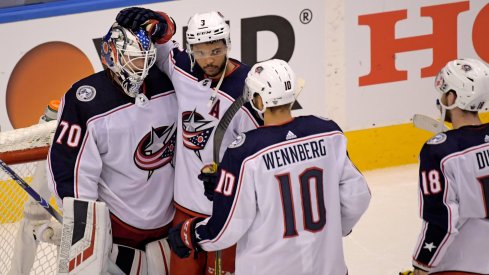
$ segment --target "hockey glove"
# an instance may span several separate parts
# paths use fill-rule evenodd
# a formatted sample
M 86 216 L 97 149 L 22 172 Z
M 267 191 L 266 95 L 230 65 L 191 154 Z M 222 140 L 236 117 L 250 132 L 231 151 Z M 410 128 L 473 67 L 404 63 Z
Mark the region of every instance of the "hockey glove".
M 159 44 L 166 43 L 175 34 L 176 28 L 174 20 L 166 14 L 162 12 L 156 12 L 149 9 L 138 7 L 132 7 L 121 10 L 118 14 L 116 18 L 117 23 L 122 27 L 136 31 L 140 28 L 144 28 L 150 36 L 152 41 Z
M 203 181 L 204 187 L 204 194 L 207 198 L 208 200 L 213 201 L 214 195 L 214 191 L 217 185 L 218 181 L 217 168 L 217 164 L 213 163 L 214 164 L 204 166 L 201 170 L 201 172 L 198 176 L 199 180 Z
M 187 258 L 194 250 L 195 255 L 202 250 L 197 242 L 195 234 L 195 224 L 203 220 L 203 218 L 191 218 L 193 219 L 188 219 L 174 227 L 169 230 L 169 235 L 167 239 L 170 247 L 177 256 L 181 258 Z

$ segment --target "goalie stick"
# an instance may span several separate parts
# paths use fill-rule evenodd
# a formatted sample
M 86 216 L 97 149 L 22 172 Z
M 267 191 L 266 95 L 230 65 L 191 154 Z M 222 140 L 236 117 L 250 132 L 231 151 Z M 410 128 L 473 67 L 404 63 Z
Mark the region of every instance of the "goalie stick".
M 439 133 L 441 128 L 443 133 L 444 132 L 450 130 L 447 126 L 443 123 L 435 119 L 425 115 L 419 114 L 415 114 L 413 117 L 413 125 L 417 128 L 425 130 L 434 133 Z
M 11 168 L 2 160 L 0 160 L 0 168 L 6 173 L 19 185 L 40 205 L 53 217 L 61 224 L 63 224 L 63 218 L 60 213 L 56 211 L 52 205 L 51 205 L 44 199 L 33 189 Z M 108 270 L 110 274 L 124 274 L 117 265 L 112 260 L 108 260 Z
M 33 189 L 15 172 L 2 160 L 0 160 L 0 168 L 6 173 L 22 188 L 40 205 L 52 216 L 60 223 L 62 224 L 62 217 L 59 212 L 57 212 L 54 208 Z

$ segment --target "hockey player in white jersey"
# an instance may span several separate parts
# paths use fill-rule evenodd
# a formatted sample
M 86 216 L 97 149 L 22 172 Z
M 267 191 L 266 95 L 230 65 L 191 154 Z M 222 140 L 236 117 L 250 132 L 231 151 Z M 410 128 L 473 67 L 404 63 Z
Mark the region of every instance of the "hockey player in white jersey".
M 121 11 L 116 18 L 121 25 L 133 28 L 145 26 L 156 42 L 158 52 L 156 65 L 170 77 L 174 86 L 178 102 L 178 125 L 176 161 L 175 196 L 176 213 L 174 222 L 179 223 L 191 217 L 208 217 L 212 211 L 212 203 L 204 195 L 204 188 L 198 178 L 202 167 L 213 162 L 213 140 L 215 128 L 227 109 L 243 92 L 244 80 L 249 70 L 248 66 L 228 56 L 231 49 L 230 30 L 223 16 L 217 12 L 196 14 L 189 19 L 186 35 L 187 44 L 185 52 L 175 41 L 168 41 L 174 33 L 174 23 L 167 15 L 142 8 L 133 7 Z M 171 270 L 173 275 L 205 274 L 214 274 L 214 253 L 201 253 L 197 256 L 182 260 L 177 257 L 171 258 Z M 250 105 L 246 104 L 235 116 L 227 130 L 222 143 L 222 152 L 241 132 L 256 128 L 262 121 L 255 117 Z M 233 248 L 223 251 L 223 272 L 233 272 L 235 252 Z
M 459 59 L 450 62 L 440 71 L 435 80 L 435 86 L 440 95 L 439 104 L 442 114 L 442 120 L 453 123 L 453 130 L 438 134 L 426 142 L 420 153 L 419 187 L 420 213 L 423 220 L 422 228 L 413 255 L 414 274 L 489 274 L 489 129 L 489 124 L 483 124 L 479 118 L 478 113 L 489 99 L 489 67 L 480 61 L 472 59 Z
M 213 212 L 210 218 L 196 218 L 190 219 L 170 230 L 169 242 L 172 249 L 181 257 L 186 257 L 192 251 L 213 251 L 223 249 L 237 243 L 236 274 L 328 274 L 333 275 L 348 274 L 343 255 L 342 237 L 348 235 L 368 206 L 371 196 L 365 179 L 348 158 L 346 146 L 346 139 L 338 125 L 333 121 L 313 116 L 292 117 L 290 109 L 295 99 L 295 74 L 285 61 L 275 59 L 253 65 L 245 82 L 253 108 L 264 117 L 264 127 L 241 134 L 227 149 L 214 182 L 215 186 Z
M 168 274 L 169 250 L 165 238 L 174 215 L 173 192 L 174 169 L 172 165 L 176 138 L 176 99 L 171 81 L 153 65 L 156 57 L 156 50 L 145 30 L 131 31 L 114 23 L 102 40 L 101 59 L 107 69 L 87 77 L 75 83 L 63 97 L 58 116 L 58 124 L 48 158 L 51 187 L 59 199 L 76 198 L 64 210 L 64 221 L 74 221 L 73 240 L 66 238 L 64 228 L 61 248 L 63 253 L 63 238 L 72 245 L 83 236 L 78 233 L 91 230 L 77 227 L 81 224 L 93 225 L 94 230 L 100 228 L 99 218 L 101 212 L 90 209 L 94 201 L 104 202 L 110 212 L 113 244 L 109 258 L 126 274 Z M 79 274 L 88 274 L 76 269 L 82 268 L 87 261 L 85 252 L 75 259 L 67 259 L 73 252 L 63 254 L 64 272 Z M 97 242 L 103 241 L 103 234 L 91 237 Z M 94 215 L 92 222 L 89 215 Z M 78 216 L 81 212 L 82 222 Z

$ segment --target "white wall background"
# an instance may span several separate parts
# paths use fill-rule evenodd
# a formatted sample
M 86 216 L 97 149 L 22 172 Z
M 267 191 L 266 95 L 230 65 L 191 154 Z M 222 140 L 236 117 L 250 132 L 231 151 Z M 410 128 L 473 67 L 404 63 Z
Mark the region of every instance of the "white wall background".
M 177 21 L 178 29 L 174 39 L 181 41 L 183 28 L 191 14 L 218 9 L 230 20 L 233 46 L 231 56 L 241 59 L 241 20 L 246 18 L 275 15 L 285 18 L 293 27 L 295 38 L 295 47 L 290 62 L 297 74 L 306 79 L 306 86 L 299 100 L 304 109 L 295 113 L 300 114 L 312 113 L 333 118 L 347 131 L 409 122 L 414 112 L 437 116 L 434 102 L 436 95 L 433 88 L 433 77 L 420 78 L 420 69 L 432 64 L 432 50 L 428 49 L 401 53 L 394 56 L 398 70 L 408 70 L 408 80 L 359 87 L 359 78 L 371 71 L 370 27 L 358 24 L 359 16 L 407 9 L 407 19 L 396 23 L 396 38 L 415 36 L 433 33 L 431 18 L 420 16 L 420 8 L 429 6 L 463 2 L 469 3 L 470 9 L 459 14 L 458 18 L 457 57 L 478 57 L 472 43 L 472 29 L 475 18 L 487 4 L 488 0 L 467 1 L 463 0 L 369 0 L 361 1 L 325 0 L 283 1 L 277 0 L 261 1 L 257 0 L 237 1 L 210 0 L 204 2 L 196 0 L 185 0 L 145 5 L 149 8 L 167 12 Z M 101 37 L 112 23 L 119 8 L 78 14 L 0 24 L 0 37 L 6 38 L 0 45 L 0 125 L 4 130 L 11 127 L 5 107 L 5 91 L 12 70 L 25 53 L 40 44 L 51 41 L 62 41 L 74 45 L 86 54 L 96 71 L 102 69 L 96 49 L 91 39 Z M 271 59 L 278 47 L 278 40 L 274 32 L 258 32 L 258 60 Z M 311 22 L 305 24 L 300 21 L 301 12 L 308 8 L 313 14 Z
M 241 19 L 269 15 L 276 15 L 284 18 L 292 25 L 295 36 L 295 47 L 290 62 L 297 75 L 304 77 L 307 83 L 307 87 L 300 99 L 300 103 L 304 109 L 299 114 L 307 113 L 326 114 L 325 105 L 326 98 L 324 85 L 325 51 L 323 26 L 325 25 L 324 1 L 306 0 L 300 2 L 264 1 L 255 0 L 237 1 L 207 0 L 203 6 L 202 1 L 191 0 L 147 4 L 145 7 L 166 12 L 172 16 L 177 24 L 177 32 L 174 38 L 181 43 L 183 26 L 187 23 L 189 17 L 195 13 L 216 10 L 221 11 L 230 22 L 232 45 L 231 56 L 241 60 Z M 72 44 L 86 54 L 96 71 L 102 70 L 102 66 L 99 60 L 99 54 L 93 44 L 92 39 L 102 37 L 114 21 L 119 8 L 92 12 L 0 24 L 0 37 L 10 37 L 1 45 L 0 58 L 1 62 L 0 69 L 0 124 L 3 129 L 11 128 L 5 104 L 5 94 L 10 74 L 17 63 L 27 51 L 43 43 L 53 41 L 61 41 Z M 272 31 L 262 31 L 257 34 L 258 60 L 267 60 L 274 56 L 278 47 L 278 38 Z M 300 22 L 300 13 L 306 8 L 313 13 L 311 22 L 305 24 Z

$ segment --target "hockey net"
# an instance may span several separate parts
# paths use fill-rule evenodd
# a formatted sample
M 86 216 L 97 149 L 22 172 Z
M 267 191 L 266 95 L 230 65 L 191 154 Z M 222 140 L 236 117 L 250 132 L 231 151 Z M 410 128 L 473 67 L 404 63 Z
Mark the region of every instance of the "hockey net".
M 24 205 L 28 198 L 27 193 L 2 170 L 0 174 L 0 274 L 19 274 L 19 266 L 30 267 L 32 263 L 30 256 L 35 259 L 29 274 L 56 274 L 56 265 L 57 249 L 55 245 L 34 241 L 27 244 L 22 241 L 34 236 L 20 229 L 23 225 L 23 213 Z M 37 166 L 44 166 L 50 142 L 56 126 L 56 120 L 28 127 L 0 133 L 0 158 L 5 162 L 28 183 L 32 183 Z M 50 191 L 39 192 L 39 189 L 48 190 L 45 174 L 35 179 L 36 184 L 30 186 L 43 196 Z M 45 197 L 53 203 L 53 198 Z

